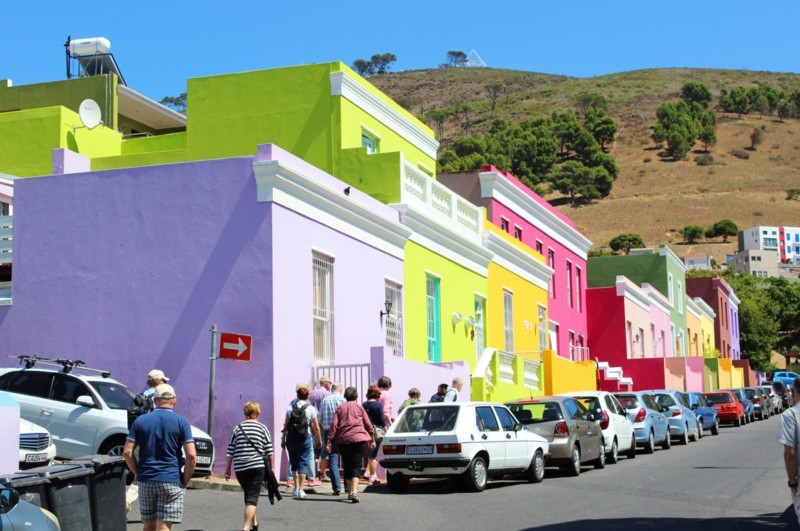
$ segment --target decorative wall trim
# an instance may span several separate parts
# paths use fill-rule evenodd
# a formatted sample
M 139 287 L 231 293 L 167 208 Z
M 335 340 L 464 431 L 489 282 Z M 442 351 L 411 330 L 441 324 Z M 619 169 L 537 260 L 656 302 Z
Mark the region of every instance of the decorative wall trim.
M 416 146 L 432 159 L 436 161 L 439 142 L 411 121 L 343 72 L 334 72 L 330 74 L 331 96 L 342 96 L 374 117 L 402 137 Z
M 646 291 L 637 286 L 625 276 L 620 275 L 616 277 L 616 292 L 617 296 L 621 296 L 630 300 L 649 313 L 650 309 L 651 300 Z
M 697 306 L 700 312 L 704 314 L 713 322 L 716 318 L 716 313 L 701 297 L 696 297 L 692 299 Z M 688 294 L 686 299 L 689 299 Z
M 693 315 L 699 320 L 701 316 L 701 312 L 700 309 L 695 300 L 687 296 L 686 297 L 686 302 L 685 306 L 687 311 Z
M 642 288 L 648 295 L 651 301 L 665 313 L 670 315 L 672 310 L 672 305 L 669 301 L 668 297 L 663 294 L 651 285 L 647 283 L 643 283 Z
M 485 247 L 494 254 L 494 262 L 527 281 L 546 291 L 548 287 L 548 283 L 554 271 L 500 236 L 490 231 L 483 231 L 483 242 Z
M 659 248 L 659 255 L 664 256 L 677 267 L 685 274 L 687 270 L 686 264 L 666 245 L 661 245 Z

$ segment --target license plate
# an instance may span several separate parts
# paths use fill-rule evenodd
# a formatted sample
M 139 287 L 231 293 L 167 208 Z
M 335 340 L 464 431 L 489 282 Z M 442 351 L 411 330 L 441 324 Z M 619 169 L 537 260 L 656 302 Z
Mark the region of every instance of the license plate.
M 48 459 L 47 454 L 28 454 L 25 458 L 25 462 L 40 462 L 47 461 Z
M 426 445 L 424 446 L 407 446 L 406 453 L 412 455 L 429 454 L 433 454 L 433 445 Z
M 198 456 L 196 460 L 197 464 L 210 464 L 211 462 L 211 457 L 209 456 Z

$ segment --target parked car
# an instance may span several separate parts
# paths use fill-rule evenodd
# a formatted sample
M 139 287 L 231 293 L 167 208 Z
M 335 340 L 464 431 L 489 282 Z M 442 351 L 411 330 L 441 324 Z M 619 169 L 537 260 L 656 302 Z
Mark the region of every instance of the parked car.
M 19 469 L 21 470 L 34 467 L 43 466 L 51 464 L 56 455 L 56 447 L 52 440 L 49 432 L 44 428 L 28 421 L 24 419 L 20 418 L 19 425 Z
M 16 490 L 0 485 L 0 530 L 30 529 L 40 531 L 60 531 L 61 528 L 56 517 L 52 513 L 33 504 L 19 499 L 19 495 Z
M 770 385 L 776 395 L 780 398 L 781 402 L 781 410 L 787 409 L 790 405 L 789 388 L 785 383 L 778 381 L 765 381 L 761 383 L 764 385 Z
M 670 432 L 670 436 L 678 438 L 679 444 L 688 444 L 689 440 L 697 441 L 699 438 L 699 430 L 696 415 L 687 405 L 681 392 L 674 390 L 651 390 L 646 392 L 652 396 L 657 404 L 668 408 L 669 412 L 665 413 L 668 419 Z
M 393 492 L 405 491 L 412 477 L 435 477 L 452 478 L 469 490 L 482 491 L 490 478 L 513 474 L 525 474 L 529 482 L 541 482 L 544 478 L 546 458 L 549 454 L 549 444 L 544 438 L 523 428 L 511 412 L 504 405 L 485 402 L 453 402 L 447 403 L 421 404 L 405 408 L 386 433 L 380 451 L 379 462 L 387 471 L 387 484 Z
M 755 421 L 755 410 L 753 402 L 748 398 L 743 388 L 734 388 L 732 389 L 726 389 L 732 392 L 740 402 L 744 405 L 745 411 L 745 424 L 747 424 Z
M 715 408 L 721 422 L 731 422 L 737 427 L 745 424 L 745 411 L 744 404 L 738 400 L 736 396 L 733 392 L 724 390 L 710 392 L 704 393 L 707 402 Z
M 627 412 L 619 403 L 612 393 L 604 391 L 582 391 L 564 394 L 567 396 L 571 396 L 577 399 L 591 412 L 600 414 L 599 424 L 603 432 L 607 462 L 613 464 L 618 461 L 618 455 L 621 450 L 630 459 L 636 458 L 636 440 L 633 425 L 628 416 Z
M 800 377 L 797 373 L 789 371 L 774 371 L 770 377 L 770 381 L 778 381 L 784 383 L 787 387 L 791 386 L 793 382 L 796 378 Z
M 765 398 L 768 405 L 768 415 L 771 416 L 780 413 L 781 407 L 781 402 L 780 397 L 777 396 L 771 386 L 762 384 L 757 387 L 763 392 Z
M 582 464 L 592 464 L 597 468 L 604 468 L 606 456 L 604 449 L 602 430 L 595 419 L 602 417 L 598 414 L 592 414 L 575 398 L 563 396 L 549 396 L 538 398 L 517 400 L 506 404 L 524 428 L 546 439 L 549 444 L 550 457 L 548 464 L 559 466 L 573 476 L 579 476 Z
M 702 392 L 690 392 L 683 393 L 684 400 L 690 408 L 695 412 L 698 423 L 698 434 L 701 439 L 705 430 L 709 430 L 712 435 L 719 435 L 719 420 L 718 415 L 714 407 L 707 402 Z
M 647 454 L 652 454 L 657 443 L 666 451 L 671 447 L 671 442 L 667 417 L 663 414 L 670 409 L 658 405 L 650 394 L 642 392 L 620 392 L 614 394 L 620 404 L 625 410 L 634 427 L 636 445 L 643 448 Z
M 61 360 L 62 370 L 42 368 L 35 365 L 47 363 L 36 360 L 32 367 L 0 369 L 0 390 L 10 392 L 20 405 L 20 416 L 24 419 L 42 426 L 49 431 L 56 448 L 56 456 L 69 459 L 94 454 L 121 455 L 128 431 L 128 408 L 137 395 L 125 385 L 111 378 L 108 372 L 98 371 L 99 375 L 77 373 L 81 366 Z M 214 446 L 210 436 L 192 425 L 192 435 L 196 443 L 197 457 L 196 476 L 207 476 L 211 474 L 214 458 Z
M 754 416 L 763 421 L 769 417 L 769 403 L 767 398 L 759 387 L 748 387 L 744 389 L 745 393 L 749 400 L 753 403 L 754 411 Z

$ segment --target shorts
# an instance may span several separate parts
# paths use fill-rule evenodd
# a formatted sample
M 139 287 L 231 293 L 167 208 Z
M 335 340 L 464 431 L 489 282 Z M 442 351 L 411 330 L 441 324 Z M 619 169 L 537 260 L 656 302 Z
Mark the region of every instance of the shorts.
M 244 501 L 245 505 L 257 506 L 259 497 L 261 493 L 261 488 L 264 481 L 265 473 L 265 468 L 259 467 L 236 472 L 236 478 L 242 488 L 244 495 Z
M 313 466 L 313 456 L 310 464 L 307 458 L 307 454 L 313 455 L 313 443 L 310 434 L 304 439 L 298 440 L 292 437 L 287 437 L 286 445 L 286 449 L 288 453 L 292 471 L 300 474 L 309 475 L 312 471 L 311 466 Z
M 139 481 L 139 503 L 142 522 L 163 522 L 180 523 L 182 519 L 185 493 L 185 489 L 180 483 L 158 482 L 145 482 Z

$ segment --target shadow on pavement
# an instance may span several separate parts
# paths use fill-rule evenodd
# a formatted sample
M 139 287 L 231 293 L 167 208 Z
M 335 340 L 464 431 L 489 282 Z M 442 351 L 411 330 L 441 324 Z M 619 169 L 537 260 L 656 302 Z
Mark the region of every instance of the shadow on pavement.
M 639 530 L 672 531 L 678 530 L 685 531 L 715 531 L 777 529 L 794 530 L 800 529 L 793 506 L 789 506 L 783 513 L 764 514 L 748 518 L 650 518 L 646 517 L 636 518 L 585 520 L 526 528 L 530 530 L 543 531 L 574 531 L 590 529 L 592 531 L 618 531 L 635 529 Z

